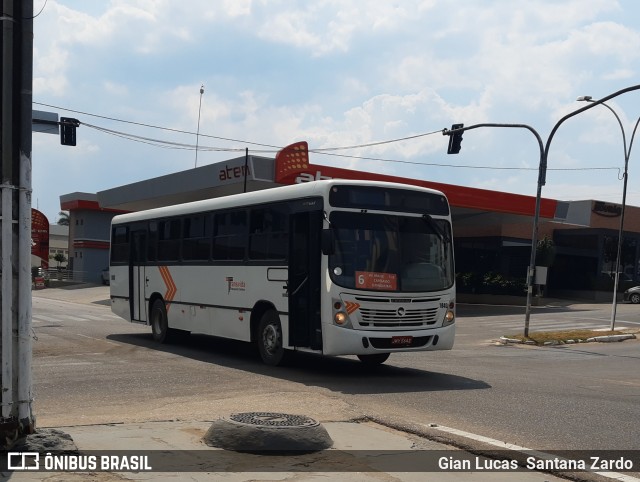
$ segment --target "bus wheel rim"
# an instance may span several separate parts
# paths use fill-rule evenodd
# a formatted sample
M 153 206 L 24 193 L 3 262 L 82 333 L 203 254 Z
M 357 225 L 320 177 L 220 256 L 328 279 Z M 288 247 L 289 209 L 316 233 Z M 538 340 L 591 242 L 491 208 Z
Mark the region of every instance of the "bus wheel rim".
M 156 333 L 161 333 L 162 329 L 162 316 L 160 313 L 156 313 L 153 320 L 153 328 Z
M 273 354 L 277 350 L 278 346 L 278 332 L 277 327 L 272 324 L 268 324 L 265 328 L 263 335 L 263 342 L 265 350 L 270 354 Z

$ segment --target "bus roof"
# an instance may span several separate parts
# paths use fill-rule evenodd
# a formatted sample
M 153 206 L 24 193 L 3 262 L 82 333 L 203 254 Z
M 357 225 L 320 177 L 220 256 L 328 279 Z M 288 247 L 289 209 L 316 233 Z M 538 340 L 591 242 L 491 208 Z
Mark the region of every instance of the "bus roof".
M 282 201 L 304 197 L 324 195 L 335 185 L 373 186 L 392 189 L 403 189 L 441 195 L 446 198 L 442 192 L 433 189 L 412 185 L 391 182 L 356 180 L 330 179 L 307 182 L 294 185 L 278 187 L 263 190 L 220 197 L 167 206 L 115 216 L 112 221 L 113 224 L 132 222 L 163 217 L 168 217 L 213 210 L 255 205 L 264 203 Z

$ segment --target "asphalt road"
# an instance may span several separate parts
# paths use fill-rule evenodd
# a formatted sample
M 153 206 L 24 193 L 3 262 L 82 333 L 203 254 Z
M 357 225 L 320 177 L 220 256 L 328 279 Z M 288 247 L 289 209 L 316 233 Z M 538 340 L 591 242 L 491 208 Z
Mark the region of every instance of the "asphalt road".
M 545 348 L 497 345 L 493 340 L 507 332 L 517 332 L 524 318 L 522 308 L 475 306 L 460 306 L 456 345 L 451 352 L 393 354 L 386 364 L 371 371 L 353 357 L 328 358 L 298 354 L 290 367 L 264 367 L 250 345 L 196 335 L 169 346 L 155 344 L 147 327 L 130 324 L 112 315 L 108 306 L 46 299 L 35 296 L 34 301 L 34 371 L 35 411 L 40 426 L 144 420 L 209 419 L 213 410 L 241 411 L 245 407 L 271 406 L 273 411 L 305 412 L 312 416 L 320 410 L 337 410 L 423 424 L 435 423 L 535 449 L 637 449 L 640 408 L 640 342 L 635 340 L 609 344 L 585 344 Z M 586 323 L 594 327 L 608 327 L 609 305 L 575 305 L 569 308 L 537 308 L 532 317 L 532 329 L 538 326 Z M 640 327 L 640 307 L 621 304 L 617 317 L 631 327 Z M 319 407 L 315 399 L 322 398 L 324 406 Z

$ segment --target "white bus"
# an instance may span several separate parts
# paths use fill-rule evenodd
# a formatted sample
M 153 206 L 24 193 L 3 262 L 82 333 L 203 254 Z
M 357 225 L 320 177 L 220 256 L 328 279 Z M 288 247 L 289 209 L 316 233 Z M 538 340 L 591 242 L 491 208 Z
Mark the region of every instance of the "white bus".
M 394 183 L 330 179 L 119 215 L 112 220 L 110 263 L 110 295 L 112 311 L 128 321 L 150 325 L 154 339 L 162 344 L 181 331 L 198 333 L 256 343 L 264 363 L 277 366 L 293 350 L 332 355 L 354 355 L 367 364 L 382 364 L 393 352 L 452 349 L 455 329 L 455 282 L 450 209 L 446 196 L 435 190 Z

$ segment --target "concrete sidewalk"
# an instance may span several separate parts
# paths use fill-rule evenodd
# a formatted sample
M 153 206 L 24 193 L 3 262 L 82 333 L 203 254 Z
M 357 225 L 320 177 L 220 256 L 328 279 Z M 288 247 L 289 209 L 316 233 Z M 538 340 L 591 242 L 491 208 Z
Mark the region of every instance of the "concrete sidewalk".
M 72 437 L 80 452 L 124 450 L 142 454 L 149 450 L 161 451 L 167 458 L 177 453 L 181 454 L 184 465 L 179 472 L 86 472 L 82 473 L 64 472 L 13 472 L 7 480 L 24 482 L 45 480 L 49 482 L 90 480 L 98 482 L 132 480 L 174 481 L 179 480 L 205 481 L 220 480 L 235 482 L 243 481 L 276 480 L 313 481 L 330 479 L 352 481 L 455 481 L 459 480 L 488 481 L 556 481 L 565 480 L 550 475 L 536 472 L 498 472 L 468 471 L 464 472 L 418 471 L 415 464 L 420 461 L 437 465 L 438 457 L 469 457 L 468 453 L 449 446 L 383 426 L 371 421 L 355 422 L 326 422 L 322 423 L 334 442 L 332 449 L 301 455 L 266 455 L 242 454 L 209 447 L 202 440 L 212 421 L 165 421 L 122 424 L 62 427 L 57 428 Z M 216 471 L 207 469 L 212 466 Z
M 110 306 L 110 291 L 109 286 L 84 283 L 77 283 L 62 287 L 32 290 L 32 298 L 43 298 L 55 300 L 86 304 L 101 304 Z

